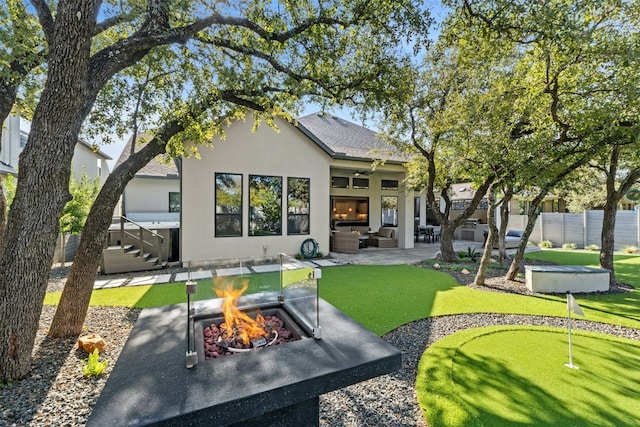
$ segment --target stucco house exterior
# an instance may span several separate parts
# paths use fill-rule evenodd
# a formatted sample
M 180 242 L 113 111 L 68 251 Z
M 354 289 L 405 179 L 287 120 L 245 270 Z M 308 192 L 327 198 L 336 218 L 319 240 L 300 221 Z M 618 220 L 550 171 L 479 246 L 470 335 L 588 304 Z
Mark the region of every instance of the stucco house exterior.
M 165 222 L 180 222 L 180 179 L 176 161 L 172 160 L 167 162 L 159 157 L 152 160 L 136 174 L 126 187 L 121 197 L 119 205 L 116 209 L 115 216 L 124 216 L 134 221 L 142 223 Z M 123 149 L 114 169 L 130 157 L 132 142 L 131 138 Z M 137 152 L 141 147 L 136 147 Z
M 11 114 L 5 121 L 2 128 L 2 143 L 0 153 L 0 174 L 4 175 L 9 174 L 17 175 L 19 157 L 26 145 L 30 131 L 31 123 L 17 115 Z M 74 155 L 72 161 L 72 168 L 75 178 L 79 181 L 84 172 L 90 180 L 99 178 L 101 186 L 103 184 L 110 173 L 108 163 L 111 157 L 82 140 L 79 140 L 74 149 Z
M 294 255 L 300 252 L 301 244 L 307 239 L 317 240 L 321 252 L 328 254 L 332 227 L 356 225 L 375 231 L 384 225 L 395 229 L 399 248 L 412 248 L 414 241 L 414 218 L 417 202 L 412 191 L 405 187 L 404 158 L 376 137 L 375 132 L 337 117 L 321 114 L 313 114 L 301 118 L 294 124 L 277 120 L 278 131 L 262 124 L 252 133 L 253 120 L 234 122 L 227 130 L 225 140 L 215 140 L 213 149 L 200 148 L 200 159 L 182 158 L 181 177 L 181 205 L 180 246 L 182 262 L 202 262 L 224 258 L 247 258 L 283 253 Z M 385 161 L 371 168 L 375 159 Z
M 16 114 L 10 114 L 3 124 L 0 151 L 0 179 L 10 174 L 18 178 L 18 171 L 19 157 L 27 143 L 31 126 L 30 122 Z M 108 162 L 111 157 L 82 140 L 78 140 L 75 146 L 71 165 L 74 178 L 79 182 L 84 174 L 92 181 L 98 178 L 100 187 L 104 184 L 110 172 Z M 62 251 L 63 241 L 59 238 L 54 256 L 54 262 L 69 261 L 73 259 L 78 243 L 78 236 L 65 236 L 64 247 L 64 257 Z

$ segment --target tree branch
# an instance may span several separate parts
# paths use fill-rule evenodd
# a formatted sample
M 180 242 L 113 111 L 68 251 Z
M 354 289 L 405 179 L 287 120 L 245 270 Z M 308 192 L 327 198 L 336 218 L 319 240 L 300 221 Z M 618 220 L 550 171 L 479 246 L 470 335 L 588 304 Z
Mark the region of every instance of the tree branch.
M 54 28 L 54 21 L 50 10 L 48 6 L 44 0 L 30 0 L 32 5 L 37 12 L 38 18 L 48 43 L 50 42 L 53 36 Z

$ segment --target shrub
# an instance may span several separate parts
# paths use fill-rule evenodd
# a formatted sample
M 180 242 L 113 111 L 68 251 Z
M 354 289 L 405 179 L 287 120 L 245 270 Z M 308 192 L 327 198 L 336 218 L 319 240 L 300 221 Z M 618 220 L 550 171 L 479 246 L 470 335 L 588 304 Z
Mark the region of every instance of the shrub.
M 553 248 L 553 243 L 549 240 L 545 240 L 543 241 L 542 241 L 537 245 L 541 248 Z
M 625 246 L 623 250 L 625 253 L 632 254 L 636 253 L 638 250 L 638 248 L 636 246 L 628 245 L 626 246 Z
M 577 247 L 575 243 L 564 243 L 562 246 L 563 249 L 568 250 L 573 250 Z
M 102 374 L 106 368 L 108 362 L 106 361 L 100 362 L 98 349 L 96 348 L 93 352 L 89 354 L 88 359 L 86 363 L 83 367 L 83 372 L 85 376 L 90 377 L 94 376 L 98 376 Z
M 589 251 L 599 251 L 600 249 L 597 245 L 593 244 L 589 245 L 584 248 Z

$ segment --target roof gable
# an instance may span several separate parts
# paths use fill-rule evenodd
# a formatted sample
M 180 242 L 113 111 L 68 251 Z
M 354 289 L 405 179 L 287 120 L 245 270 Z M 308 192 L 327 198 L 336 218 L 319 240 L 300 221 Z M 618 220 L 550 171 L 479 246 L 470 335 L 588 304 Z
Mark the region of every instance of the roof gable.
M 167 163 L 161 160 L 163 156 L 157 156 L 148 163 L 135 174 L 138 177 L 172 178 L 178 178 L 178 170 L 174 161 Z M 128 159 L 131 153 L 131 148 L 133 141 L 131 137 L 123 149 L 114 168 L 114 170 L 121 164 Z M 138 152 L 145 144 L 137 143 L 136 146 Z
M 298 127 L 311 138 L 320 142 L 329 149 L 331 157 L 356 160 L 367 160 L 382 159 L 394 162 L 401 162 L 406 161 L 405 157 L 394 147 L 385 142 L 373 131 L 364 127 L 337 117 L 320 113 L 315 113 L 298 119 Z

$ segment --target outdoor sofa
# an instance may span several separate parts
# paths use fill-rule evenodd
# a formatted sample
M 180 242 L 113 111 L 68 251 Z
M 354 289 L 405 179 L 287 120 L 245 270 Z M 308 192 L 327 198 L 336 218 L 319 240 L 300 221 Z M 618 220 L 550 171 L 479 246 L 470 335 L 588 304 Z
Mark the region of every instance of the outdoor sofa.
M 395 229 L 388 227 L 380 227 L 379 231 L 370 236 L 370 246 L 378 247 L 383 248 L 390 248 L 398 246 L 398 242 L 396 237 L 396 233 Z

